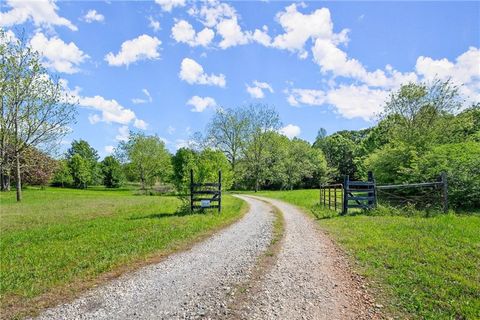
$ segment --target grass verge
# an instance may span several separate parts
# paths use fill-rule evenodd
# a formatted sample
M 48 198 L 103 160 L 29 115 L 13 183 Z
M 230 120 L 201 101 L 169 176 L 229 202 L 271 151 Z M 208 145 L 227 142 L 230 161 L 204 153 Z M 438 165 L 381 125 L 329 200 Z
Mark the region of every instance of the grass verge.
M 14 192 L 0 194 L 0 298 L 2 318 L 13 318 L 34 314 L 41 309 L 72 298 L 80 292 L 101 282 L 148 263 L 157 261 L 171 252 L 188 248 L 193 243 L 230 224 L 239 219 L 248 207 L 242 200 L 229 196 L 224 196 L 222 214 L 212 213 L 185 214 L 177 211 L 180 201 L 174 197 L 133 196 L 131 191 L 81 190 L 51 188 L 44 190 L 25 190 L 23 203 L 15 203 Z
M 371 216 L 349 216 L 318 220 L 319 225 L 325 230 L 355 259 L 359 273 L 367 277 L 372 287 L 378 294 L 378 299 L 383 300 L 388 313 L 402 317 L 428 319 L 480 319 L 480 229 L 480 215 L 476 213 L 458 215 L 450 214 L 431 217 Z M 318 190 L 294 190 L 296 191 L 259 192 L 258 195 L 279 199 L 294 204 L 318 216 L 318 212 L 311 210 L 323 210 L 314 206 L 318 199 Z M 325 211 L 325 216 L 331 214 Z

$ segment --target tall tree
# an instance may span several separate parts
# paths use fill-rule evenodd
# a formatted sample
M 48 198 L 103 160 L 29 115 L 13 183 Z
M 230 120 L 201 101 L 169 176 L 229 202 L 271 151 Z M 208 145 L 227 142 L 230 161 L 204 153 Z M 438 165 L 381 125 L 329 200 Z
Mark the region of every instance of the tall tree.
M 226 156 L 230 163 L 233 174 L 235 175 L 236 165 L 240 157 L 241 157 L 243 144 L 247 137 L 249 121 L 245 108 L 229 109 L 218 109 L 213 117 L 207 127 L 207 138 L 214 148 L 221 150 Z
M 255 191 L 258 191 L 261 183 L 266 179 L 268 173 L 268 169 L 266 161 L 267 157 L 267 148 L 272 140 L 272 135 L 266 134 L 267 132 L 276 131 L 280 128 L 281 124 L 278 112 L 272 107 L 265 105 L 258 104 L 250 106 L 246 111 L 246 114 L 248 126 L 247 136 L 245 137 L 246 145 L 244 152 L 245 173 L 247 177 L 253 181 Z
M 150 136 L 140 133 L 131 133 L 128 141 L 120 143 L 118 151 L 119 151 L 119 158 L 126 162 L 130 162 L 134 171 L 141 183 L 142 189 L 146 191 L 146 187 L 152 185 L 159 180 L 165 181 L 172 176 L 171 156 L 165 147 L 165 143 L 157 136 Z
M 82 140 L 74 140 L 69 148 L 66 153 L 66 157 L 69 162 L 74 155 L 78 155 L 83 158 L 86 162 L 87 168 L 89 172 L 89 178 L 86 184 L 94 184 L 101 183 L 100 175 L 101 176 L 100 168 L 98 164 L 99 156 L 97 150 L 92 147 L 87 141 L 80 139 Z M 83 187 L 83 185 L 78 181 L 74 181 L 76 185 Z
M 1 150 L 6 151 L 5 145 L 11 145 L 14 160 L 17 201 L 21 201 L 22 196 L 21 163 L 25 150 L 31 147 L 44 148 L 59 141 L 69 130 L 68 125 L 74 121 L 76 112 L 72 98 L 66 94 L 58 78 L 49 74 L 40 62 L 39 54 L 30 48 L 25 40 L 13 41 L 7 38 L 5 32 L 0 32 L 0 84 L 1 108 L 2 118 L 0 132 Z M 3 164 L 3 153 L 2 156 L 2 169 L 9 164 Z
M 103 176 L 103 181 L 104 185 L 108 188 L 116 188 L 120 187 L 123 182 L 124 178 L 121 165 L 119 161 L 115 157 L 111 156 L 107 156 L 101 163 L 101 169 Z

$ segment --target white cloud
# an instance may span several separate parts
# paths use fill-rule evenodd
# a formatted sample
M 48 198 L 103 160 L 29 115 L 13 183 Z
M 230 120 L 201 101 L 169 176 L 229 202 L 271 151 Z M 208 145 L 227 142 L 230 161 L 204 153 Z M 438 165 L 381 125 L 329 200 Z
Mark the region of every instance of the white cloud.
M 88 119 L 90 123 L 91 124 L 95 124 L 101 121 L 101 119 L 99 115 L 97 114 L 90 114 L 88 117 Z
M 42 33 L 39 32 L 34 35 L 30 41 L 31 47 L 42 55 L 42 57 L 46 66 L 56 71 L 71 74 L 79 71 L 78 66 L 86 59 L 90 57 L 82 52 L 73 42 L 67 43 L 57 37 L 53 37 L 49 39 Z
M 57 14 L 58 7 L 56 5 L 54 0 L 19 1 L 12 0 L 8 0 L 4 3 L 5 4 L 12 9 L 10 11 L 0 12 L 0 26 L 8 27 L 11 26 L 24 23 L 30 20 L 38 27 L 44 27 L 51 28 L 54 26 L 64 26 L 74 31 L 78 30 L 78 28 L 65 18 L 61 17 Z
M 178 42 L 185 43 L 193 47 L 196 46 L 208 46 L 214 38 L 214 33 L 210 28 L 205 28 L 201 31 L 197 33 L 193 28 L 191 24 L 184 20 L 180 20 L 175 23 L 171 30 L 172 34 L 170 36 Z
M 4 43 L 13 43 L 18 41 L 19 40 L 16 36 L 14 32 L 11 30 L 7 30 L 4 35 L 5 35 L 5 38 L 2 38 L 5 40 Z M 3 43 L 1 42 L 0 42 L 1 45 Z
M 190 111 L 197 112 L 202 112 L 207 108 L 211 107 L 215 107 L 217 105 L 215 100 L 213 98 L 209 97 L 204 97 L 194 96 L 187 101 L 187 105 L 190 105 L 194 107 Z
M 271 38 L 268 33 L 268 28 L 265 24 L 262 28 L 262 30 L 256 29 L 254 31 L 252 35 L 251 33 L 251 40 L 252 40 L 263 45 L 267 47 L 271 46 L 272 39 Z
M 172 135 L 176 130 L 176 128 L 172 126 L 169 126 L 167 129 L 168 134 Z
M 236 17 L 231 18 L 223 20 L 216 25 L 216 29 L 218 34 L 223 38 L 220 42 L 219 45 L 220 48 L 225 49 L 233 46 L 245 44 L 249 41 L 248 35 L 244 33 L 239 25 Z
M 222 20 L 231 18 L 236 17 L 236 12 L 233 7 L 226 3 L 221 3 L 215 0 L 204 2 L 200 9 L 193 7 L 188 11 L 190 15 L 197 17 L 206 26 L 211 28 L 218 24 Z
M 301 104 L 314 106 L 331 105 L 335 107 L 336 111 L 344 117 L 349 119 L 359 117 L 365 120 L 370 120 L 381 111 L 389 93 L 387 90 L 377 89 L 372 89 L 365 85 L 356 86 L 356 85 L 341 85 L 337 88 L 334 88 L 327 91 L 310 89 L 293 89 L 288 91 L 289 95 L 287 101 L 293 106 L 297 106 Z
M 175 7 L 181 7 L 185 6 L 185 0 L 155 0 L 156 3 L 160 5 L 163 11 L 169 12 Z
M 300 127 L 296 125 L 290 124 L 287 125 L 283 127 L 284 128 L 279 129 L 279 133 L 284 135 L 291 139 L 300 135 L 301 131 Z
M 118 128 L 118 133 L 116 137 L 116 140 L 121 141 L 128 141 L 130 135 L 128 126 L 122 126 Z
M 436 78 L 443 80 L 451 79 L 456 85 L 462 85 L 460 91 L 469 102 L 476 102 L 480 101 L 480 49 L 471 46 L 468 50 L 456 58 L 454 63 L 446 59 L 435 60 L 429 57 L 422 56 L 418 58 L 415 66 L 416 72 L 426 80 L 431 81 Z
M 87 23 L 98 22 L 103 22 L 104 20 L 104 16 L 96 11 L 97 10 L 89 10 L 85 16 L 83 18 Z
M 115 99 L 109 100 L 97 95 L 93 97 L 79 97 L 79 104 L 80 106 L 94 109 L 100 111 L 102 114 L 101 120 L 95 122 L 102 121 L 109 123 L 127 124 L 132 121 L 136 118 L 135 113 L 131 110 L 126 108 L 120 105 Z
M 104 147 L 104 149 L 107 154 L 111 154 L 113 153 L 115 148 L 113 147 L 115 146 L 108 145 Z
M 109 65 L 114 66 L 120 66 L 125 65 L 127 66 L 132 63 L 140 60 L 153 59 L 157 59 L 161 56 L 158 50 L 162 42 L 158 38 L 149 36 L 144 34 L 132 40 L 128 40 L 122 43 L 120 52 L 116 55 L 111 52 L 106 55 L 105 58 Z
M 160 31 L 160 22 L 152 17 L 148 17 L 148 21 L 150 22 L 148 25 L 149 27 L 153 29 L 154 32 L 156 32 Z
M 246 89 L 249 94 L 250 94 L 252 98 L 256 98 L 259 99 L 264 98 L 265 95 L 264 90 L 266 90 L 270 91 L 270 94 L 274 92 L 272 88 L 268 83 L 264 82 L 260 82 L 256 80 L 254 80 L 252 86 L 246 85 Z
M 216 74 L 207 75 L 204 71 L 203 67 L 198 63 L 194 60 L 189 58 L 184 58 L 181 64 L 181 69 L 179 75 L 180 79 L 184 80 L 190 84 L 197 84 L 212 85 L 221 87 L 225 87 L 226 83 L 225 77 L 223 74 L 215 75 Z
M 148 125 L 144 120 L 136 119 L 134 121 L 134 126 L 139 129 L 144 130 L 146 130 L 148 126 Z
M 348 43 L 347 28 L 338 34 L 333 33 L 333 24 L 331 18 L 329 9 L 325 8 L 318 9 L 310 14 L 303 14 L 297 10 L 297 4 L 291 4 L 283 11 L 278 13 L 276 17 L 277 22 L 281 25 L 285 32 L 276 36 L 273 40 L 271 45 L 276 48 L 288 50 L 294 52 L 298 52 L 299 56 L 304 59 L 309 55 L 304 47 L 309 39 L 326 39 L 335 43 Z
M 145 98 L 134 98 L 130 101 L 132 101 L 132 103 L 137 104 L 151 103 L 153 100 L 148 90 L 146 89 L 142 89 L 143 94 L 147 97 Z
M 177 139 L 175 142 L 175 146 L 176 150 L 180 149 L 181 148 L 195 148 L 197 145 L 197 143 L 193 140 Z

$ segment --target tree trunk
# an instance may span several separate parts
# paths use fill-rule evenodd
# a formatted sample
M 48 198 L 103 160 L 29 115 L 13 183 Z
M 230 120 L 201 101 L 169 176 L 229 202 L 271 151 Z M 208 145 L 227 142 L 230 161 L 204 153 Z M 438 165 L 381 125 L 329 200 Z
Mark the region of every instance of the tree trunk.
M 20 160 L 20 158 L 18 153 L 17 151 L 16 160 L 16 196 L 17 202 L 20 202 L 22 199 L 21 180 Z

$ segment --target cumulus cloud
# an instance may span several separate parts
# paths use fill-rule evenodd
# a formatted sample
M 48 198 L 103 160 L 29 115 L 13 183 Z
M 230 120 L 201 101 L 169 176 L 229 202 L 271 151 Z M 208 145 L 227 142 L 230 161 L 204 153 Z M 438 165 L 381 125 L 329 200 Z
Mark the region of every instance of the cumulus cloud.
M 122 126 L 118 128 L 118 133 L 116 136 L 116 140 L 121 141 L 128 141 L 130 134 L 128 126 Z
M 91 97 L 79 97 L 79 105 L 85 107 L 94 109 L 101 112 L 102 115 L 99 121 L 103 121 L 109 123 L 128 124 L 136 118 L 135 113 L 131 110 L 126 108 L 121 105 L 114 99 L 108 100 L 98 95 Z
M 148 18 L 149 22 L 149 27 L 153 29 L 154 32 L 158 32 L 161 29 L 160 22 L 152 17 L 150 17 Z
M 155 4 L 156 2 L 161 7 L 163 11 L 170 12 L 171 12 L 173 8 L 177 7 L 181 7 L 185 6 L 185 0 L 155 0 Z
M 8 11 L 4 12 L 0 12 L 0 26 L 7 27 L 19 24 L 22 24 L 28 21 L 32 21 L 35 26 L 51 28 L 54 26 L 64 26 L 74 31 L 79 29 L 67 19 L 59 16 L 57 13 L 58 8 L 54 0 L 19 1 L 11 0 L 5 0 L 6 7 L 12 8 Z
M 359 117 L 365 120 L 370 120 L 381 111 L 389 93 L 387 90 L 377 89 L 372 89 L 365 85 L 341 85 L 337 88 L 331 89 L 327 91 L 310 89 L 296 89 L 290 90 L 287 100 L 292 106 L 306 105 L 319 106 L 326 104 L 335 107 L 335 110 L 344 117 L 349 119 Z
M 207 108 L 211 107 L 215 107 L 217 105 L 215 100 L 213 98 L 209 97 L 204 97 L 194 96 L 187 101 L 187 105 L 190 105 L 194 107 L 190 110 L 193 112 L 202 112 Z
M 252 98 L 255 98 L 260 99 L 265 97 L 265 95 L 264 90 L 269 91 L 270 93 L 274 93 L 273 89 L 268 83 L 264 82 L 260 82 L 256 80 L 254 80 L 252 86 L 246 85 L 246 89 Z
M 194 60 L 189 58 L 185 58 L 181 63 L 181 69 L 179 75 L 180 78 L 190 84 L 195 84 L 212 85 L 221 87 L 225 87 L 226 83 L 225 76 L 222 74 L 217 75 L 213 74 L 207 75 L 202 66 Z
M 159 48 L 162 42 L 158 38 L 149 36 L 144 34 L 136 38 L 123 42 L 121 46 L 121 50 L 116 55 L 111 52 L 106 55 L 105 58 L 109 65 L 114 66 L 120 66 L 124 65 L 128 66 L 130 64 L 140 60 L 146 60 L 157 59 L 160 57 Z
M 95 10 L 89 10 L 85 15 L 83 18 L 84 21 L 88 23 L 97 22 L 103 22 L 105 18 L 104 17 L 103 15 L 99 13 Z
M 148 124 L 143 120 L 139 119 L 135 119 L 134 122 L 134 127 L 135 127 L 142 130 L 146 130 L 148 126 Z
M 296 125 L 290 124 L 287 125 L 283 127 L 284 128 L 279 129 L 279 133 L 284 135 L 288 137 L 290 139 L 294 139 L 292 138 L 297 137 L 300 135 L 301 131 L 300 127 Z
M 145 96 L 145 98 L 136 98 L 132 99 L 132 103 L 137 104 L 151 103 L 153 100 L 148 90 L 144 88 L 142 91 Z
M 86 59 L 90 57 L 82 52 L 73 42 L 67 43 L 57 37 L 47 38 L 43 33 L 39 32 L 34 35 L 30 41 L 31 47 L 42 55 L 42 59 L 46 66 L 56 71 L 71 74 L 79 71 L 78 66 Z
M 333 33 L 333 24 L 331 18 L 329 9 L 325 8 L 318 9 L 309 14 L 304 14 L 298 11 L 298 4 L 292 4 L 276 15 L 276 21 L 284 28 L 284 33 L 277 35 L 273 40 L 271 45 L 276 48 L 283 49 L 298 53 L 301 58 L 305 58 L 309 55 L 305 49 L 305 45 L 309 39 L 325 39 L 337 44 L 342 43 L 346 43 L 348 40 L 347 34 L 349 29 L 344 29 L 338 34 Z
M 175 23 L 171 30 L 172 33 L 171 36 L 175 41 L 188 44 L 188 45 L 193 47 L 198 46 L 208 46 L 214 38 L 214 31 L 206 27 L 201 31 L 197 33 L 193 28 L 191 24 L 184 20 L 180 20 Z

